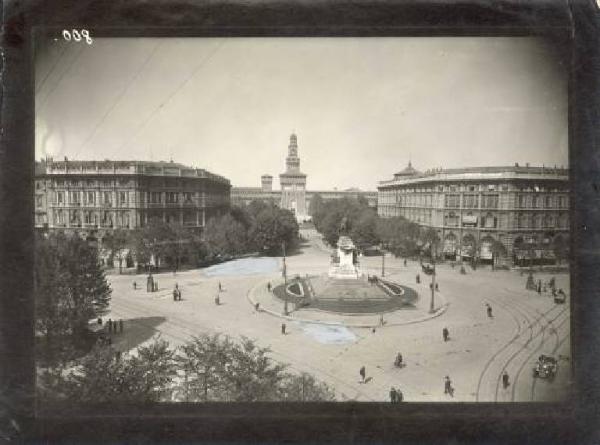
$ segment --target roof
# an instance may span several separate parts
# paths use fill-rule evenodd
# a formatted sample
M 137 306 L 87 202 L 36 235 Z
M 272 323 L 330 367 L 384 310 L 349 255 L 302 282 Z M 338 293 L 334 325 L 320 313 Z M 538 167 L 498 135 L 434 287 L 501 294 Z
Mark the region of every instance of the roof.
M 395 173 L 394 176 L 411 176 L 419 174 L 420 172 L 413 168 L 411 163 L 409 160 L 408 166 L 399 172 Z

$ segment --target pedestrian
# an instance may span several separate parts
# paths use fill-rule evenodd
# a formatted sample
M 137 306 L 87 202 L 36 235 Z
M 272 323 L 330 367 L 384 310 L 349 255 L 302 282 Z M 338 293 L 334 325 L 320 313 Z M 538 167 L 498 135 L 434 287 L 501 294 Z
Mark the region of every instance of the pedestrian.
M 450 376 L 445 376 L 444 383 L 444 393 L 446 394 L 450 394 L 452 397 L 453 391 L 450 378 L 448 377 Z
M 119 333 L 123 333 L 123 328 L 124 326 L 123 321 L 121 318 L 119 321 Z
M 111 333 L 112 333 L 113 326 L 112 325 L 112 320 L 109 318 L 107 322 L 108 326 L 108 332 Z
M 399 389 L 397 389 L 396 392 L 396 403 L 402 402 L 403 400 L 403 394 L 401 390 Z
M 448 331 L 447 327 L 444 327 L 442 332 L 443 334 L 443 338 L 444 342 L 447 342 L 449 339 L 449 329 Z
M 117 361 L 120 361 L 122 356 L 122 352 L 120 351 L 116 351 L 116 356 L 115 356 Z
M 271 288 L 271 284 L 269 281 L 267 285 L 268 292 L 271 292 L 272 286 Z
M 173 301 L 177 301 L 178 298 L 177 285 L 176 283 L 175 289 L 174 287 L 172 294 L 173 292 Z
M 439 285 L 436 281 L 435 288 L 436 289 L 434 290 L 439 291 Z
M 215 303 L 217 306 L 220 305 L 220 299 L 218 293 L 215 297 L 214 302 L 215 300 Z
M 509 377 L 507 372 L 505 369 L 502 375 L 502 380 L 504 389 L 505 389 L 510 385 L 509 381 Z
M 408 260 L 404 259 L 404 267 L 407 267 L 407 261 Z
M 133 289 L 136 290 L 137 289 L 137 285 L 135 280 L 133 283 Z
M 486 304 L 487 311 L 487 315 L 490 319 L 491 318 L 493 317 L 492 312 L 492 307 L 488 304 Z
M 366 371 L 365 366 L 362 366 L 360 369 L 359 373 L 362 379 L 363 384 L 364 383 L 366 376 Z
M 102 318 L 98 318 L 97 320 L 97 324 L 100 325 L 102 325 Z
M 393 405 L 394 404 L 398 402 L 398 393 L 395 387 L 391 387 L 389 395 L 390 395 L 390 401 Z
M 380 316 L 380 326 L 383 326 L 385 322 L 384 323 L 384 318 L 382 313 Z
M 284 335 L 286 334 L 286 325 L 287 324 L 283 323 L 281 325 L 281 334 Z
M 416 276 L 416 283 L 419 284 L 420 284 L 420 276 L 418 273 Z
M 222 290 L 222 286 L 220 281 L 218 284 L 218 289 L 220 293 Z
M 259 309 L 259 305 L 260 306 L 258 302 L 255 304 L 255 309 L 258 313 Z

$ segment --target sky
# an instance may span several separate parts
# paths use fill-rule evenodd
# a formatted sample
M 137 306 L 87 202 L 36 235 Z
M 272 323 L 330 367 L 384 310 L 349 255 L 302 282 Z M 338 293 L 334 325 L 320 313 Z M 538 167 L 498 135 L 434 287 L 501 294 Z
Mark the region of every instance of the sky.
M 284 171 L 290 133 L 297 133 L 301 171 L 307 174 L 307 190 L 357 188 L 374 191 L 379 181 L 389 179 L 410 161 L 416 169 L 523 164 L 568 166 L 567 72 L 549 44 L 531 37 L 354 38 L 98 38 L 90 45 L 51 40 L 42 45 L 36 55 L 36 159 L 48 156 L 81 160 L 171 160 L 226 176 L 234 186 L 259 186 L 262 173 L 274 175 L 274 189 L 279 187 L 278 175 Z

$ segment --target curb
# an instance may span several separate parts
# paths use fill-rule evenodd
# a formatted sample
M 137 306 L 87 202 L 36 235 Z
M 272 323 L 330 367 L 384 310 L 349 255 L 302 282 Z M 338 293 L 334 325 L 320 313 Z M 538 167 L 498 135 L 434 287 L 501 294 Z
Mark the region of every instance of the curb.
M 356 328 L 381 328 L 393 326 L 401 326 L 424 322 L 438 317 L 445 313 L 450 304 L 446 300 L 441 294 L 438 294 L 438 298 L 440 298 L 444 303 L 433 313 L 420 318 L 401 322 L 391 323 L 386 323 L 383 327 L 378 323 L 351 323 L 324 321 L 315 320 L 293 317 L 288 315 L 284 315 L 269 309 L 259 308 L 259 312 L 264 312 L 281 319 L 310 324 L 318 324 L 332 326 L 342 326 Z M 248 291 L 246 296 L 248 300 L 253 307 L 256 305 L 256 301 L 251 296 L 259 286 L 264 286 L 270 279 L 255 285 Z M 357 314 L 353 314 L 353 316 L 364 316 Z

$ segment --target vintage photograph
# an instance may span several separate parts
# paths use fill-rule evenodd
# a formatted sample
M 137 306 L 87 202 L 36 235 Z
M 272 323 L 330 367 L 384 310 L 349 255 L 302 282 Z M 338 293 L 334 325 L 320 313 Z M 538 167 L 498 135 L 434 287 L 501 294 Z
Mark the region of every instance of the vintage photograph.
M 35 44 L 35 349 L 37 402 L 91 403 L 351 401 L 366 402 L 556 402 L 569 400 L 572 386 L 570 320 L 569 225 L 568 68 L 553 44 L 537 37 L 323 37 L 119 38 L 97 37 L 86 30 L 67 30 Z

